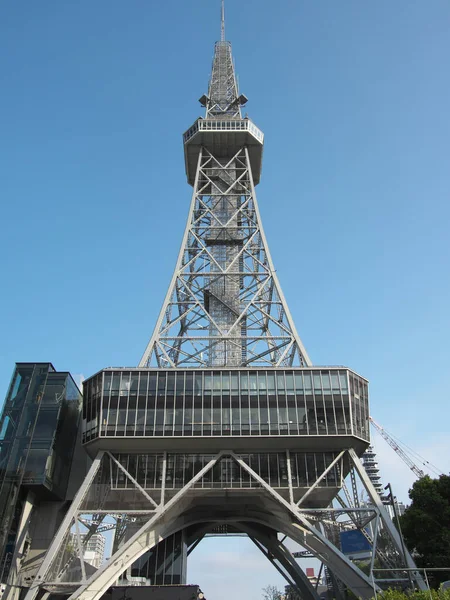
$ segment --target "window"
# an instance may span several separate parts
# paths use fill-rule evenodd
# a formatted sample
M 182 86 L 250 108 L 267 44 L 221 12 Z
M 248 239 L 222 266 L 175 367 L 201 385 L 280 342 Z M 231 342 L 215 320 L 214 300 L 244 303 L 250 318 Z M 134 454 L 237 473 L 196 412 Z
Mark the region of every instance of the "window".
M 326 391 L 330 391 L 331 389 L 331 385 L 329 373 L 323 372 L 322 373 L 322 382 L 323 390 Z
M 304 373 L 303 375 L 304 389 L 304 393 L 307 394 L 311 394 L 312 392 L 312 387 L 311 374 L 307 373 Z
M 122 372 L 122 375 L 120 385 L 119 395 L 122 396 L 128 396 L 129 391 L 130 387 L 130 373 Z
M 267 390 L 267 387 L 266 376 L 265 372 L 259 372 L 258 375 L 258 385 L 260 393 L 265 394 Z
M 240 374 L 241 393 L 243 393 L 247 394 L 248 392 L 248 373 L 246 372 Z

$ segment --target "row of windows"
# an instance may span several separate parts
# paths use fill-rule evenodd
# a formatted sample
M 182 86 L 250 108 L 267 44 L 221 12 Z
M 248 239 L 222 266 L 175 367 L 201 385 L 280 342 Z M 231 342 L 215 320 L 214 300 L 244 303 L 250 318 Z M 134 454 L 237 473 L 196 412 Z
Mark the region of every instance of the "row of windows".
M 163 473 L 163 454 L 120 454 L 115 457 L 143 489 L 161 489 Z M 197 482 L 196 486 L 202 488 L 219 487 L 260 487 L 259 483 L 231 457 L 224 457 Z M 292 452 L 290 456 L 292 482 L 294 487 L 309 487 L 315 482 L 336 457 L 333 452 L 305 453 Z M 240 455 L 244 462 L 272 487 L 289 487 L 287 458 L 286 453 L 259 453 Z M 167 454 L 165 489 L 181 488 L 193 478 L 215 456 L 203 454 Z M 111 460 L 109 474 L 105 473 L 102 476 L 110 482 L 112 490 L 126 489 L 134 490 L 135 486 L 131 479 Z M 319 483 L 318 487 L 335 487 L 340 485 L 339 465 L 335 465 Z
M 100 436 L 181 436 L 250 435 L 318 435 L 352 434 L 352 425 L 348 406 L 344 407 L 333 404 L 327 407 L 309 402 L 306 408 L 297 406 L 287 407 L 273 406 L 269 408 L 212 408 L 208 407 L 190 408 L 149 408 L 143 409 L 127 408 L 121 409 L 103 408 L 101 415 Z M 99 435 L 98 419 L 94 419 L 85 424 L 85 442 Z M 354 432 L 364 437 L 366 424 L 364 430 Z M 359 417 L 357 426 L 361 429 Z
M 261 371 L 257 372 L 223 371 L 213 372 L 209 371 L 171 372 L 164 371 L 156 372 L 104 371 L 103 390 L 104 395 L 116 392 L 122 395 L 204 395 L 217 395 L 235 392 L 242 394 L 263 394 L 274 392 L 292 394 L 297 393 L 311 394 L 313 390 L 320 392 L 348 392 L 347 372 L 343 371 L 303 371 L 287 372 Z M 92 395 L 100 392 L 101 374 L 85 382 L 85 394 Z
M 199 121 L 198 128 L 200 130 L 249 130 L 249 120 L 237 119 L 235 120 L 229 119 L 222 121 L 217 120 L 213 119 L 203 119 Z
M 368 415 L 367 384 L 363 381 L 360 397 L 355 391 L 351 402 L 347 391 L 347 376 L 343 373 L 272 373 L 259 373 L 215 372 L 124 372 L 105 372 L 105 390 L 101 394 L 102 374 L 90 380 L 86 386 L 84 412 L 84 443 L 98 436 L 210 436 L 233 435 L 319 435 L 354 434 L 364 438 L 368 437 Z M 216 381 L 226 388 L 215 387 Z M 254 386 L 255 394 L 248 388 Z

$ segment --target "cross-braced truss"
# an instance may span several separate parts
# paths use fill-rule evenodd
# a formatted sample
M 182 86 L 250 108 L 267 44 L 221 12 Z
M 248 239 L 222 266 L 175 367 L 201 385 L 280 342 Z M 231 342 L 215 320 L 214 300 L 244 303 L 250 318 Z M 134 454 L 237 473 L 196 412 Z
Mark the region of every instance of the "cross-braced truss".
M 310 361 L 295 328 L 276 276 L 261 224 L 247 149 L 243 146 L 230 159 L 217 158 L 204 147 L 199 154 L 197 173 L 187 225 L 175 271 L 153 335 L 139 366 L 178 367 L 239 366 L 294 366 L 309 365 Z
M 240 118 L 241 113 L 240 108 L 240 103 L 231 50 L 231 44 L 227 41 L 221 41 L 216 43 L 207 101 L 206 102 L 206 118 Z
M 291 475 L 289 452 L 287 452 L 289 488 L 287 493 L 273 487 L 250 466 L 246 456 L 223 450 L 208 460 L 184 486 L 177 490 L 166 489 L 168 471 L 164 467 L 159 490 L 144 489 L 113 454 L 100 452 L 93 464 L 45 557 L 25 600 L 34 600 L 39 590 L 72 593 L 71 600 L 99 600 L 106 590 L 142 556 L 163 540 L 177 532 L 185 531 L 191 551 L 206 533 L 216 531 L 218 525 L 246 533 L 304 598 L 310 600 L 317 600 L 317 593 L 308 583 L 284 541 L 288 537 L 321 561 L 331 572 L 360 598 L 369 599 L 381 588 L 409 581 L 405 572 L 398 572 L 399 568 L 415 568 L 414 562 L 402 546 L 399 535 L 354 451 L 350 449 L 339 453 L 312 485 L 298 498 Z M 342 497 L 339 503 L 316 509 L 307 503 L 311 493 L 321 485 L 330 471 L 336 469 L 354 473 L 370 498 L 370 504 L 358 507 L 349 506 Z M 246 495 L 255 493 L 250 489 L 237 491 L 226 484 L 221 490 L 227 495 L 227 503 L 219 499 L 217 487 L 213 498 L 207 490 L 212 484 L 214 471 L 220 472 L 220 463 L 232 460 L 258 490 L 258 502 L 244 501 Z M 97 571 L 83 560 L 83 545 L 89 537 L 112 522 L 116 522 L 115 553 Z M 340 550 L 339 534 L 349 530 L 359 530 L 368 540 L 370 548 L 369 574 L 365 573 Z M 386 569 L 388 575 L 384 580 L 375 579 L 373 570 L 376 558 Z M 424 583 L 418 572 L 412 572 L 413 583 L 423 589 Z M 80 525 L 88 529 L 88 534 L 81 538 Z M 120 484 L 116 474 L 120 471 L 125 479 Z

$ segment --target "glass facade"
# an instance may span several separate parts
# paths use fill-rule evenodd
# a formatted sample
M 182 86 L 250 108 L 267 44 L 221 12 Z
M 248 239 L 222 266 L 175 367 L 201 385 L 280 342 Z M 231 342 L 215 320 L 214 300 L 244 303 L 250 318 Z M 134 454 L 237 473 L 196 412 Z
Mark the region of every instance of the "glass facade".
M 81 394 L 68 372 L 56 372 L 50 363 L 35 364 L 25 363 L 18 363 L 16 367 L 4 407 L 0 423 L 0 476 L 1 486 L 14 475 L 20 475 L 21 483 L 25 485 L 43 485 L 62 499 L 65 495 L 78 426 L 78 420 L 81 408 Z
M 352 435 L 369 440 L 368 381 L 345 368 L 304 368 L 288 370 L 190 370 L 106 369 L 84 382 L 83 427 L 83 443 L 102 437 L 258 436 L 311 436 Z
M 0 554 L 13 547 L 17 522 L 20 518 L 21 506 L 29 489 L 33 490 L 37 497 L 65 499 L 74 449 L 77 437 L 82 399 L 81 394 L 68 372 L 57 372 L 50 363 L 17 363 L 7 395 L 0 420 Z
M 225 456 L 205 475 L 193 487 L 206 489 L 213 488 L 261 488 L 260 484 L 232 458 Z M 156 454 L 119 454 L 115 457 L 142 488 L 152 490 L 162 488 L 163 466 L 163 453 Z M 296 488 L 312 486 L 320 476 L 336 457 L 338 453 L 330 452 L 290 452 L 292 486 Z M 287 452 L 271 452 L 267 453 L 238 454 L 240 458 L 263 479 L 274 488 L 289 488 L 287 460 Z M 214 458 L 213 454 L 197 454 L 167 453 L 165 490 L 182 488 L 204 467 Z M 110 476 L 112 490 L 134 490 L 136 485 L 113 463 Z M 318 485 L 322 487 L 337 487 L 340 478 L 337 464 L 327 474 Z
M 167 501 L 189 482 L 214 458 L 215 454 L 197 453 L 114 453 L 110 456 L 105 455 L 101 467 L 83 501 L 80 511 L 91 514 L 98 510 L 98 499 L 102 497 L 102 510 L 113 513 L 131 510 L 145 512 L 154 508 L 139 488 L 146 490 L 155 502 L 160 502 L 163 491 Z M 340 459 L 332 466 L 339 452 L 279 452 L 238 453 L 237 457 L 257 475 L 287 499 L 291 486 L 295 500 L 299 499 L 309 487 L 316 483 L 327 468 L 332 467 L 319 481 L 310 499 L 314 506 L 327 505 L 340 487 L 342 478 L 348 473 L 348 461 Z M 262 484 L 231 456 L 224 455 L 192 485 L 193 490 L 207 492 L 225 490 L 230 493 L 234 490 L 240 494 L 254 492 L 259 495 Z

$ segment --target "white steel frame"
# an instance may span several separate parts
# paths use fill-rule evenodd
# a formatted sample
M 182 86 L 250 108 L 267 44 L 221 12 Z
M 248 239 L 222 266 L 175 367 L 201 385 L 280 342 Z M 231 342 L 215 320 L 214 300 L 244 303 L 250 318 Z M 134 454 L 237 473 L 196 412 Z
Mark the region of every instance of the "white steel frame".
M 50 547 L 25 600 L 34 600 L 40 589 L 64 588 L 73 589 L 74 585 L 78 585 L 69 600 L 98 600 L 106 591 L 137 559 L 163 539 L 180 530 L 197 523 L 219 523 L 224 521 L 214 512 L 222 505 L 212 503 L 205 509 L 203 504 L 200 509 L 189 492 L 215 464 L 224 457 L 230 457 L 260 485 L 265 499 L 265 512 L 247 509 L 244 515 L 237 512 L 226 520 L 247 534 L 266 553 L 272 553 L 286 579 L 312 600 L 315 596 L 294 564 L 292 556 L 276 537 L 268 535 L 271 531 L 284 534 L 308 550 L 324 564 L 359 597 L 368 600 L 380 589 L 373 575 L 374 557 L 379 554 L 377 548 L 378 526 L 381 522 L 385 534 L 389 535 L 395 557 L 408 568 L 415 568 L 412 558 L 403 548 L 399 534 L 353 449 L 349 449 L 340 453 L 333 462 L 342 468 L 344 460 L 349 462 L 352 470 L 364 487 L 372 503 L 365 507 L 346 506 L 339 508 L 302 508 L 301 503 L 309 496 L 308 491 L 299 502 L 294 503 L 292 489 L 287 500 L 263 479 L 238 455 L 231 451 L 221 451 L 210 460 L 192 479 L 171 498 L 166 502 L 163 493 L 157 504 L 135 481 L 136 488 L 148 498 L 148 510 L 119 510 L 122 515 L 148 516 L 146 521 L 118 551 L 91 576 L 87 577 L 83 567 L 81 580 L 76 584 L 58 580 L 49 581 L 50 568 L 70 530 L 75 526 L 78 539 L 78 556 L 83 564 L 78 524 L 86 514 L 86 510 L 81 507 L 103 459 L 114 458 L 108 453 L 99 453 Z M 344 529 L 357 527 L 364 532 L 373 545 L 370 574 L 366 575 L 342 553 L 325 533 L 344 516 L 349 520 L 341 524 Z M 425 590 L 425 585 L 419 573 L 413 571 L 412 576 L 417 586 Z M 374 534 L 367 533 L 367 524 L 375 520 Z M 318 478 L 313 488 L 327 475 L 325 471 Z M 112 511 L 104 511 L 100 509 L 91 511 L 99 515 Z M 133 482 L 132 475 L 125 474 Z M 196 490 L 196 497 L 202 493 Z
M 216 42 L 211 76 L 206 105 L 206 118 L 221 118 L 241 118 L 241 113 L 237 84 L 233 62 L 230 42 L 223 40 Z
M 200 151 L 192 199 L 186 227 L 175 270 L 153 334 L 140 362 L 139 367 L 154 366 L 165 368 L 185 367 L 189 368 L 235 366 L 310 366 L 311 362 L 298 334 L 281 289 L 268 248 L 259 213 L 249 158 L 248 149 L 243 147 L 227 160 L 216 158 L 206 147 Z

